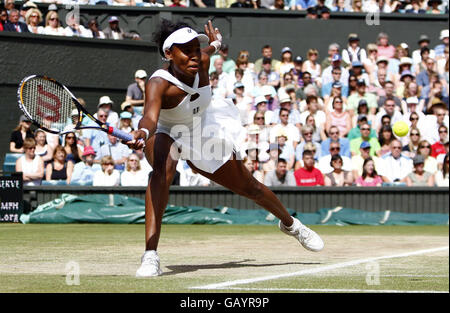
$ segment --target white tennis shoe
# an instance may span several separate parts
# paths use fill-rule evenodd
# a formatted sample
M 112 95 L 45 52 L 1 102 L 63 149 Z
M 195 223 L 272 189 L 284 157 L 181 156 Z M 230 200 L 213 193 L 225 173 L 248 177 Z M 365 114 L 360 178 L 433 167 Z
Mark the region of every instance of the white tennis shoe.
M 139 268 L 136 272 L 136 277 L 141 278 L 149 277 L 158 276 L 162 274 L 162 270 L 160 268 L 160 259 L 156 251 L 154 250 L 147 250 L 142 257 L 141 261 L 141 265 Z
M 281 231 L 289 235 L 296 237 L 303 247 L 308 250 L 316 252 L 321 251 L 324 247 L 324 243 L 318 234 L 304 225 L 297 219 L 293 218 L 293 224 L 291 227 L 287 227 L 279 220 L 279 227 Z

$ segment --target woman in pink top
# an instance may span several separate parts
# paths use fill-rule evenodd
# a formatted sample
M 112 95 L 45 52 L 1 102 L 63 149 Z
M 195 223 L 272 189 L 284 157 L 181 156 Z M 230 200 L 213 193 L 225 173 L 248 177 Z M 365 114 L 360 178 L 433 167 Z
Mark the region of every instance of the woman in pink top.
M 389 44 L 389 38 L 387 34 L 382 32 L 378 35 L 377 45 L 378 51 L 378 57 L 383 56 L 384 56 L 390 59 L 394 57 L 395 53 L 395 48 L 394 46 Z
M 343 103 L 343 99 L 340 97 L 334 97 L 332 105 L 334 111 L 328 112 L 326 120 L 325 129 L 328 130 L 331 126 L 335 126 L 339 128 L 340 137 L 344 137 L 348 134 L 352 127 L 351 117 L 348 111 L 344 111 Z
M 371 187 L 376 186 L 381 186 L 383 181 L 376 171 L 373 159 L 370 157 L 364 161 L 363 166 L 363 172 L 361 176 L 357 178 L 356 183 L 357 186 Z

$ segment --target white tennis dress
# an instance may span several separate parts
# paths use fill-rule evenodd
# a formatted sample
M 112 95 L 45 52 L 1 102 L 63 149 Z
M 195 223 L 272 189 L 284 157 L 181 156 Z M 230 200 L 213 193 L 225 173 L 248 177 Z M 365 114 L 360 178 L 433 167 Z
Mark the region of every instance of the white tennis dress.
M 210 84 L 199 88 L 199 75 L 197 74 L 192 88 L 185 84 L 165 70 L 157 70 L 151 77 L 160 77 L 170 82 L 188 94 L 176 107 L 169 109 L 161 109 L 156 133 L 165 133 L 171 137 L 181 152 L 180 158 L 191 161 L 198 168 L 209 173 L 213 173 L 229 160 L 234 152 L 240 157 L 240 144 L 245 138 L 245 130 L 241 124 L 239 111 L 231 100 L 225 99 L 219 99 L 211 101 L 212 96 Z

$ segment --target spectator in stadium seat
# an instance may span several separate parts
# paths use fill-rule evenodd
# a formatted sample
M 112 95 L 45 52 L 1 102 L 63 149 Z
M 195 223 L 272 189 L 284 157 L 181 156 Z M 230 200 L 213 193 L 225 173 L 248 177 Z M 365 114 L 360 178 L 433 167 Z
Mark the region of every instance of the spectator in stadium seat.
M 348 134 L 352 127 L 351 117 L 348 111 L 344 111 L 344 103 L 342 97 L 334 97 L 332 106 L 333 110 L 327 113 L 325 125 L 325 129 L 330 129 L 331 126 L 335 126 L 338 127 L 339 131 L 341 137 L 347 137 Z
M 97 171 L 101 171 L 101 165 L 94 163 L 94 159 L 96 154 L 94 150 L 91 146 L 87 146 L 84 150 L 82 156 L 82 162 L 79 162 L 74 165 L 74 171 L 73 169 L 71 184 L 80 185 L 93 185 L 94 173 Z
M 114 168 L 114 161 L 111 156 L 107 155 L 102 158 L 100 162 L 101 166 L 101 170 L 95 172 L 93 180 L 93 186 L 120 186 L 120 172 Z
M 430 155 L 431 151 L 431 144 L 426 140 L 422 140 L 419 144 L 417 155 L 422 155 L 424 159 L 425 165 L 425 171 L 432 173 L 433 175 L 437 172 L 438 168 L 438 164 L 436 158 L 435 158 Z
M 427 58 L 426 61 L 426 69 L 422 70 L 417 76 L 416 81 L 419 86 L 424 87 L 428 86 L 430 83 L 430 79 L 431 75 L 435 73 L 435 68 L 436 64 L 435 60 L 431 58 Z
M 224 72 L 231 75 L 233 74 L 236 68 L 236 64 L 234 60 L 233 59 L 229 57 L 229 48 L 228 44 L 224 43 L 222 43 L 222 45 L 218 52 L 219 53 L 212 56 L 211 55 L 210 62 L 210 66 L 209 73 L 210 73 L 217 70 L 215 67 L 214 63 L 216 59 L 221 58 L 223 62 L 222 67 L 223 72 Z
M 326 115 L 324 111 L 320 109 L 323 108 L 323 102 L 322 105 L 319 103 L 320 98 L 319 98 L 315 95 L 307 95 L 305 102 L 306 102 L 306 109 L 301 112 L 300 116 L 301 120 L 300 124 L 305 125 L 306 117 L 310 115 L 313 115 L 315 119 L 316 123 L 316 125 L 318 125 L 322 127 L 325 125 L 326 119 Z M 302 104 L 299 106 L 302 107 Z M 313 91 L 312 88 L 311 91 Z M 299 109 L 302 110 L 302 108 Z
M 101 39 L 105 39 L 106 37 L 103 31 L 99 30 L 99 26 L 98 22 L 96 18 L 93 18 L 88 21 L 88 30 L 86 31 L 90 32 L 90 36 L 89 37 Z
M 139 157 L 133 153 L 129 155 L 126 161 L 125 170 L 121 174 L 121 186 L 147 186 L 149 177 L 147 173 L 141 169 Z
M 370 146 L 370 156 L 376 156 L 381 148 L 377 138 L 371 137 L 370 138 L 371 128 L 369 124 L 362 124 L 360 127 L 361 135 L 362 136 L 351 140 L 350 143 L 350 148 L 352 156 L 360 154 L 360 150 L 361 143 L 365 141 L 369 142 Z
M 249 136 L 254 136 L 256 142 L 269 142 L 270 132 L 270 128 L 266 126 L 265 121 L 266 117 L 265 116 L 265 112 L 263 111 L 256 111 L 253 116 L 253 120 L 249 120 L 249 123 L 247 129 Z
M 275 170 L 278 162 L 279 156 L 280 156 L 282 152 L 277 143 L 271 143 L 266 151 L 266 152 L 269 156 L 268 160 L 262 164 L 262 170 L 265 176 L 268 172 Z
M 358 177 L 362 175 L 364 161 L 370 157 L 373 161 L 375 165 L 375 168 L 379 170 L 382 169 L 383 161 L 382 159 L 376 156 L 372 156 L 372 158 L 370 155 L 371 146 L 369 142 L 363 141 L 360 146 L 359 151 L 360 149 L 360 154 L 352 156 L 351 158 L 352 168 L 353 177 Z
M 392 129 L 390 125 L 383 125 L 379 131 L 378 138 L 378 140 L 380 144 L 379 156 L 382 156 L 390 152 L 390 144 L 395 138 Z
M 118 128 L 123 131 L 127 133 L 131 133 L 135 129 L 132 124 L 132 115 L 130 112 L 126 111 L 120 113 L 120 119 Z
M 393 58 L 395 54 L 395 47 L 391 44 L 389 42 L 389 37 L 386 33 L 382 32 L 381 31 L 378 35 L 377 39 L 377 43 L 378 57 L 383 56 L 389 59 Z
M 27 24 L 24 23 L 19 21 L 20 14 L 18 10 L 17 9 L 13 9 L 9 11 L 8 21 L 3 25 L 4 31 L 16 32 L 21 33 L 27 33 L 29 32 Z
M 312 126 L 308 125 L 304 125 L 301 130 L 302 134 L 303 140 L 298 144 L 295 150 L 295 155 L 297 162 L 301 161 L 305 148 L 308 144 L 312 144 L 315 147 L 314 152 L 314 159 L 318 161 L 321 157 L 322 156 L 321 151 L 321 147 L 319 143 L 313 141 L 313 134 L 314 130 Z
M 295 150 L 288 140 L 289 139 L 287 133 L 282 129 L 280 129 L 275 135 L 275 140 L 277 140 L 273 143 L 277 143 L 279 148 L 281 151 L 280 158 L 282 158 L 286 160 L 287 164 L 287 169 L 290 170 L 294 167 L 295 163 Z
M 134 78 L 135 82 L 129 85 L 128 84 L 125 100 L 132 105 L 133 109 L 137 114 L 142 115 L 143 105 L 144 105 L 145 85 L 147 78 L 147 74 L 145 70 L 139 69 L 135 72 Z
M 357 81 L 357 93 L 355 94 L 350 95 L 347 100 L 347 109 L 353 116 L 356 112 L 358 107 L 359 102 L 363 99 L 366 100 L 369 110 L 370 114 L 375 114 L 376 111 L 378 107 L 377 102 L 376 96 L 372 93 L 366 92 L 366 85 L 365 81 L 362 79 Z
M 407 90 L 405 92 L 405 96 L 409 96 L 409 97 L 403 99 L 402 102 L 402 111 L 404 112 L 403 116 L 405 120 L 409 120 L 411 115 L 414 113 L 420 117 L 420 118 L 425 117 L 423 110 L 425 102 L 423 99 L 419 100 L 420 99 L 416 96 L 410 96 L 412 94 L 416 94 L 418 93 L 413 90 L 417 90 L 417 86 L 418 85 L 413 82 L 412 82 L 407 86 Z
M 264 114 L 264 121 L 265 125 L 269 125 L 273 117 L 274 112 L 269 110 L 268 109 L 268 103 L 267 98 L 261 95 L 255 98 L 255 105 L 256 109 L 251 111 L 250 110 L 249 119 L 249 124 L 252 124 L 256 112 L 260 112 Z
M 410 129 L 409 136 L 409 140 L 408 144 L 404 145 L 402 149 L 402 153 L 411 158 L 412 158 L 417 154 L 419 146 L 421 139 L 421 135 L 419 129 L 415 127 L 411 127 Z M 412 114 L 411 117 L 413 116 Z
M 66 152 L 66 160 L 71 161 L 75 164 L 81 161 L 81 158 L 83 151 L 82 147 L 78 145 L 78 139 L 75 132 L 69 132 L 71 133 L 67 133 L 64 137 L 64 145 L 63 145 Z
M 334 0 L 333 3 L 333 5 L 331 9 L 334 12 L 348 12 L 348 10 L 345 5 L 345 1 L 343 0 Z
M 317 9 L 314 7 L 310 7 L 306 10 L 307 14 L 306 15 L 306 19 L 318 19 L 319 16 L 318 13 Z
M 378 93 L 378 98 L 377 103 L 379 108 L 383 106 L 387 99 L 391 99 L 395 102 L 396 108 L 403 108 L 402 105 L 402 100 L 398 97 L 395 95 L 394 90 L 395 92 L 395 87 L 394 83 L 390 81 L 385 81 L 382 93 Z M 381 70 L 377 73 L 380 74 Z M 410 83 L 410 84 L 414 83 L 415 84 L 414 82 Z
M 25 115 L 21 115 L 19 120 L 19 124 L 16 127 L 11 134 L 10 139 L 10 152 L 13 153 L 23 153 L 25 152 L 23 148 L 24 140 L 27 138 L 34 138 L 34 135 L 30 128 L 31 124 L 31 120 L 28 119 Z
M 70 184 L 71 179 L 73 171 L 74 165 L 72 161 L 67 160 L 67 154 L 63 146 L 59 145 L 55 147 L 53 156 L 53 160 L 46 165 L 45 174 L 46 182 L 61 182 L 59 183 L 65 182 L 66 184 Z
M 333 171 L 324 175 L 324 186 L 349 186 L 353 185 L 354 180 L 351 171 L 342 170 L 343 161 L 341 155 L 332 155 L 330 163 Z
M 108 20 L 109 25 L 107 28 L 103 29 L 103 31 L 107 39 L 119 40 L 126 39 L 140 40 L 140 36 L 136 33 L 128 32 L 122 29 L 119 25 L 119 19 L 115 16 L 111 16 Z
M 74 14 L 70 14 L 69 16 L 66 16 L 66 21 L 67 25 L 64 30 L 65 30 L 65 36 L 72 37 L 78 37 L 91 38 L 92 36 L 91 32 L 82 25 L 80 24 L 79 17 Z
M 335 156 L 339 155 L 340 158 L 342 163 L 341 165 L 341 169 L 342 169 L 349 172 L 352 170 L 352 166 L 351 159 L 347 157 L 343 156 L 340 155 L 340 149 L 340 145 L 338 141 L 334 141 L 330 143 L 329 150 L 329 154 L 326 155 L 321 157 L 318 161 L 318 169 L 324 174 L 328 174 L 334 171 L 331 162 L 334 156 Z
M 295 91 L 298 88 L 303 86 L 303 73 L 302 69 L 304 60 L 302 59 L 304 58 L 298 55 L 293 59 L 294 67 L 291 72 L 294 76 L 294 80 L 293 83 L 295 87 Z
M 237 1 L 231 4 L 230 7 L 231 8 L 256 8 L 254 2 L 255 1 L 247 0 L 237 0 Z
M 111 156 L 114 162 L 115 169 L 120 170 L 124 170 L 126 161 L 128 157 L 132 152 L 127 146 L 120 142 L 118 138 L 114 136 L 108 134 L 108 140 L 105 144 L 101 146 L 95 160 L 101 160 L 105 156 Z
M 359 117 L 361 116 L 365 116 L 366 120 L 366 122 L 370 125 L 374 125 L 375 115 L 370 113 L 367 103 L 366 99 L 361 99 L 358 104 L 357 112 L 356 113 L 352 118 L 352 125 L 353 127 L 357 127 L 359 123 L 358 122 Z M 354 138 L 355 137 L 349 138 L 350 134 L 350 132 L 349 131 L 349 135 L 346 137 L 350 140 Z M 376 135 L 376 133 L 373 129 L 372 133 Z M 359 128 L 357 133 L 359 137 Z
M 322 70 L 323 70 L 332 64 L 332 59 L 335 54 L 339 54 L 340 50 L 340 45 L 337 43 L 331 43 L 328 47 L 328 54 L 326 58 L 324 58 L 320 64 Z M 343 63 L 342 65 L 347 66 L 348 64 L 344 62 Z
M 12 9 L 15 9 L 15 0 L 5 0 L 4 2 L 4 6 L 8 13 L 9 14 Z
M 279 101 L 280 108 L 275 109 L 273 112 L 272 119 L 270 122 L 271 125 L 281 124 L 280 113 L 280 109 L 284 109 L 288 110 L 289 114 L 288 123 L 296 126 L 300 131 L 301 127 L 301 117 L 300 113 L 297 109 L 293 109 L 292 106 L 292 101 L 290 97 L 286 95 L 284 95 L 284 96 L 280 98 L 280 103 Z
M 318 143 L 319 145 L 322 141 L 327 139 L 327 137 L 323 128 L 323 126 L 317 126 L 316 123 L 315 119 L 313 115 L 308 115 L 305 122 L 305 126 L 309 126 L 312 127 L 313 131 L 313 134 L 312 141 Z M 301 127 L 300 130 L 301 132 Z
M 359 37 L 356 33 L 352 33 L 348 35 L 348 44 L 347 48 L 342 50 L 342 59 L 345 63 L 350 64 L 355 61 L 359 61 L 360 63 L 364 64 L 367 58 L 367 53 L 365 49 L 360 46 L 360 41 Z
M 409 9 L 405 10 L 405 13 L 416 14 L 425 14 L 426 12 L 421 6 L 421 1 L 419 0 L 411 0 L 411 4 Z
M 284 130 L 287 134 L 288 138 L 287 144 L 291 144 L 294 149 L 295 149 L 300 140 L 300 136 L 298 127 L 293 124 L 289 123 L 289 119 L 290 111 L 286 108 L 281 108 L 279 111 L 279 115 L 280 123 L 273 126 L 270 132 L 270 142 L 275 142 L 276 136 L 280 130 Z
M 332 77 L 332 79 L 329 83 L 322 84 L 321 94 L 325 101 L 328 97 L 330 97 L 333 86 L 333 84 L 337 83 L 341 83 L 340 84 L 338 88 L 341 88 L 341 96 L 345 98 L 349 97 L 348 96 L 348 79 L 346 82 L 342 83 L 341 79 L 342 75 L 342 70 L 339 68 L 333 68 L 331 73 Z
M 375 163 L 371 157 L 367 157 L 364 161 L 362 168 L 363 168 L 362 173 L 356 180 L 355 182 L 357 186 L 369 187 L 380 186 L 382 185 L 383 181 L 381 177 L 378 174 L 376 170 Z
M 308 72 L 311 76 L 311 82 L 320 83 L 320 79 L 323 67 L 318 62 L 319 53 L 317 49 L 309 49 L 307 53 L 307 60 L 303 62 L 302 69 L 302 73 Z M 306 85 L 303 86 L 306 87 Z
M 44 164 L 49 161 L 53 158 L 53 147 L 50 146 L 46 141 L 46 132 L 41 129 L 37 129 L 34 134 L 35 142 L 36 140 L 36 145 L 35 154 L 39 156 L 43 159 L 44 163 Z
M 421 34 L 417 43 L 418 43 L 419 48 L 413 51 L 412 53 L 412 57 L 414 66 L 416 66 L 422 62 L 422 57 L 421 55 L 422 49 L 426 48 L 429 52 L 429 56 L 433 59 L 435 59 L 435 54 L 434 49 L 430 49 L 430 41 L 429 37 L 425 34 Z M 413 0 L 414 2 L 419 1 L 417 0 Z
M 93 129 L 87 129 L 83 130 L 83 138 L 84 146 L 92 146 L 92 147 L 97 153 L 100 149 L 100 147 L 108 142 L 108 134 L 102 131 L 100 131 Z M 104 109 L 102 108 L 98 108 L 98 110 L 96 114 L 96 118 L 100 121 L 106 124 L 108 116 L 108 112 Z
M 340 132 L 338 127 L 334 126 L 332 126 L 328 129 L 327 133 L 329 138 L 326 138 L 328 139 L 322 141 L 321 146 L 321 156 L 324 156 L 329 154 L 329 147 L 330 143 L 334 141 L 338 141 L 340 145 L 341 151 L 340 153 L 342 156 L 351 157 L 350 144 L 349 140 L 347 138 L 340 136 Z
M 254 70 L 256 73 L 260 73 L 262 70 L 262 62 L 264 58 L 268 58 L 271 59 L 271 70 L 273 70 L 274 71 L 279 61 L 279 60 L 273 58 L 272 55 L 273 54 L 272 47 L 269 45 L 265 45 L 262 47 L 261 54 L 262 52 L 262 57 L 256 60 L 254 64 Z
M 386 115 L 390 116 L 390 122 L 392 127 L 397 121 L 403 120 L 403 116 L 401 112 L 400 111 L 396 109 L 396 105 L 394 100 L 392 99 L 386 99 L 384 105 L 380 108 L 378 112 L 375 116 L 375 123 L 373 127 L 377 132 L 379 132 L 381 128 L 382 124 L 382 117 Z
M 280 76 L 276 71 L 271 69 L 271 65 L 272 63 L 271 58 L 264 58 L 262 62 L 262 68 L 261 73 L 265 73 L 268 77 L 267 84 L 275 88 L 278 88 L 280 84 Z
M 413 70 L 416 75 L 417 75 L 424 70 L 426 70 L 427 66 L 426 62 L 428 58 L 435 59 L 435 56 L 431 57 L 431 51 L 429 47 L 427 46 L 425 46 L 420 49 L 418 58 L 419 58 L 418 62 L 414 64 Z
M 55 11 L 49 11 L 46 16 L 45 21 L 45 27 L 43 33 L 45 35 L 49 35 L 64 36 L 65 32 L 64 28 L 60 26 L 60 21 L 58 13 Z
M 446 154 L 446 150 L 444 144 L 449 141 L 448 132 L 448 128 L 444 125 L 440 125 L 438 129 L 439 135 L 439 140 L 432 144 L 431 149 L 431 156 L 435 158 L 436 158 L 441 154 Z
M 4 25 L 8 19 L 8 12 L 6 8 L 2 7 L 0 7 L 0 31 L 4 31 Z
M 324 185 L 324 181 L 323 174 L 318 169 L 314 167 L 314 155 L 312 151 L 305 150 L 302 157 L 303 161 L 304 167 L 298 169 L 294 172 L 294 176 L 296 180 L 296 186 L 313 186 Z
M 277 65 L 275 69 L 276 73 L 277 71 L 281 77 L 287 73 L 289 73 L 294 67 L 292 49 L 288 47 L 284 47 L 281 51 L 281 56 L 280 61 Z
M 321 68 L 323 69 L 321 77 L 321 84 L 322 86 L 327 84 L 331 82 L 333 82 L 333 77 L 332 72 L 336 69 L 340 69 L 341 71 L 340 82 L 344 85 L 348 84 L 349 76 L 349 71 L 341 64 L 343 63 L 340 55 L 339 54 L 335 54 L 332 58 L 330 66 L 329 66 L 325 68 Z
M 225 91 L 225 95 L 228 96 L 229 92 L 231 92 L 233 88 L 233 82 L 234 84 L 233 77 L 234 71 L 231 71 L 231 74 L 224 71 L 223 67 L 224 63 L 224 60 L 222 56 L 220 56 L 214 60 L 213 67 L 216 70 L 210 73 L 216 72 L 218 76 L 218 87 Z
M 449 155 L 448 151 L 445 155 L 443 162 L 443 166 L 441 170 L 438 171 L 435 175 L 435 180 L 436 186 L 441 187 L 449 187 Z
M 405 177 L 411 173 L 413 169 L 413 165 L 412 160 L 401 153 L 402 148 L 400 140 L 395 139 L 391 144 L 391 153 L 387 154 L 382 157 L 383 163 L 382 169 L 379 169 L 380 174 L 382 177 L 384 183 L 391 184 L 405 182 Z
M 41 157 L 37 156 L 35 153 L 36 143 L 34 138 L 29 137 L 24 139 L 23 145 L 24 155 L 17 159 L 15 167 L 16 172 L 22 172 L 23 182 L 23 186 L 32 186 L 41 185 L 42 178 L 44 177 L 44 163 Z
M 117 112 L 115 112 L 112 108 L 114 103 L 110 97 L 108 96 L 103 96 L 99 98 L 99 102 L 97 106 L 99 109 L 103 109 L 107 114 L 107 123 L 113 127 L 117 127 L 118 125 L 119 120 L 119 116 Z M 96 112 L 93 116 L 97 118 L 97 113 Z
M 42 14 L 40 10 L 36 8 L 32 8 L 27 11 L 25 18 L 26 23 L 28 27 L 29 32 L 36 34 L 43 34 L 44 30 L 44 27 L 40 25 L 43 19 Z
M 442 0 L 429 0 L 428 3 L 428 8 L 426 12 L 428 14 L 443 14 L 446 13 L 439 8 L 439 7 L 442 3 Z
M 308 72 L 307 71 L 302 73 L 302 80 L 303 86 L 301 86 L 296 90 L 295 94 L 297 99 L 300 99 L 301 101 L 305 101 L 308 95 L 319 95 L 319 88 L 317 84 L 312 80 L 312 75 Z M 318 100 L 323 102 L 320 98 Z
M 293 173 L 287 169 L 287 163 L 285 159 L 280 158 L 276 165 L 276 169 L 269 172 L 265 175 L 264 182 L 265 185 L 274 187 L 281 186 L 296 186 L 296 181 Z
M 414 168 L 412 172 L 407 175 L 404 180 L 408 186 L 423 186 L 434 187 L 434 174 L 427 172 L 424 168 L 424 157 L 418 153 L 413 159 L 413 164 Z
M 444 54 L 445 47 L 449 47 L 449 29 L 445 29 L 441 31 L 440 34 L 439 40 L 441 41 L 441 44 L 438 45 L 434 48 L 436 59 L 444 58 L 445 57 Z
M 253 99 L 245 94 L 245 87 L 243 83 L 241 82 L 235 82 L 234 85 L 233 92 L 236 97 L 236 107 L 239 109 L 240 113 L 241 122 L 243 126 L 248 125 L 249 121 L 249 115 L 252 107 Z

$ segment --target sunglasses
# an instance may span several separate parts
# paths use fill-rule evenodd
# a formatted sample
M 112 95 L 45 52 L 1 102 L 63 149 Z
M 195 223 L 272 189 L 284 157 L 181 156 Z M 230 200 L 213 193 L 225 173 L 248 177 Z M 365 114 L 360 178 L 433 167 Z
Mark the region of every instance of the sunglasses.
M 410 122 L 411 121 L 419 120 L 419 118 L 410 118 Z
M 54 20 L 59 21 L 59 19 L 57 18 L 51 18 L 48 20 L 52 21 L 56 21 Z
M 308 76 L 303 76 L 303 79 L 310 79 L 312 77 Z
M 139 160 L 135 159 L 130 159 L 129 162 L 137 162 Z
M 312 135 L 312 132 L 306 132 L 308 133 L 304 133 L 304 135 Z
M 420 146 L 420 148 L 425 148 L 429 149 L 432 147 L 428 145 L 424 145 L 426 146 Z
M 265 118 L 263 117 L 255 117 L 255 120 L 262 120 Z
M 341 149 L 338 147 L 334 147 L 329 149 L 331 150 L 329 151 L 338 151 Z
M 420 136 L 420 134 L 418 133 L 411 133 L 411 136 Z
M 370 131 L 370 128 L 361 128 L 361 131 Z
M 101 165 L 115 165 L 112 163 L 104 163 Z
M 447 133 L 447 131 L 445 130 L 441 131 L 438 132 L 440 133 Z

